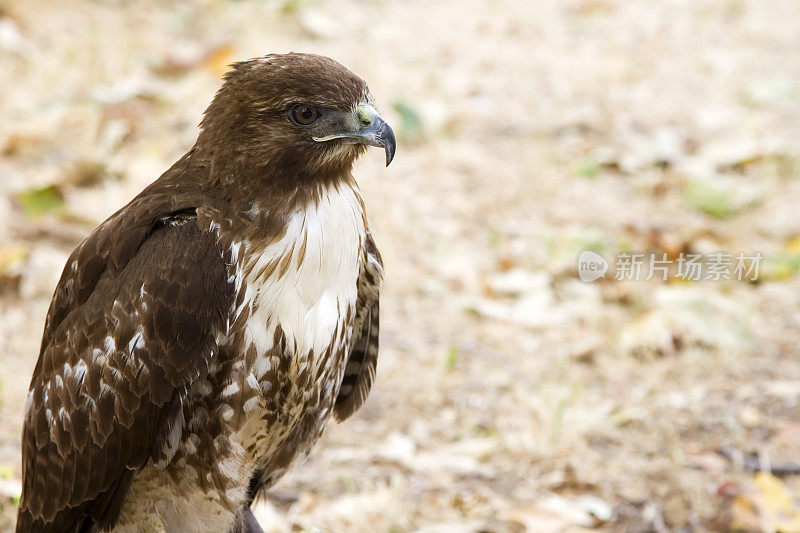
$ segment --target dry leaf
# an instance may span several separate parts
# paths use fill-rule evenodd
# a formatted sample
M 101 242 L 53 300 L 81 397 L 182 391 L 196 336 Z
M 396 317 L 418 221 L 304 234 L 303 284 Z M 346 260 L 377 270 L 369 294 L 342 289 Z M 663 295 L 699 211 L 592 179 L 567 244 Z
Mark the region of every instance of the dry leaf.
M 226 73 L 229 69 L 230 64 L 235 60 L 236 52 L 235 48 L 230 44 L 223 44 L 212 50 L 202 59 L 201 63 L 202 67 L 215 75 L 220 77 Z

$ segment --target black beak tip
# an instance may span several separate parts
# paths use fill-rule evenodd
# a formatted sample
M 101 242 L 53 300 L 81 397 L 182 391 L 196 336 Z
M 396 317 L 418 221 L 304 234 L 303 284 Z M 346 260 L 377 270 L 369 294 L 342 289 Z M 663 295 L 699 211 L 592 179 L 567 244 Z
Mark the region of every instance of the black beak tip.
M 396 149 L 396 142 L 394 134 L 392 128 L 388 124 L 384 124 L 385 129 L 382 133 L 384 148 L 385 148 L 386 162 L 386 166 L 388 167 L 394 157 Z

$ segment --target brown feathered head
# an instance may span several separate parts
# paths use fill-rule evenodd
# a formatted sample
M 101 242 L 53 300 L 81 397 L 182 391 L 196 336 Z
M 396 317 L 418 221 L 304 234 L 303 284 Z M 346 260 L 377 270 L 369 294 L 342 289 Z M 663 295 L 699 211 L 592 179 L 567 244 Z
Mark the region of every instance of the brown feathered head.
M 271 56 L 235 63 L 205 114 L 198 145 L 208 151 L 217 172 L 237 172 L 233 166 L 277 179 L 301 180 L 340 175 L 349 171 L 356 157 L 362 153 L 367 145 L 384 147 L 388 166 L 395 152 L 395 139 L 392 129 L 375 110 L 366 83 L 339 63 L 327 57 L 309 54 L 292 53 Z

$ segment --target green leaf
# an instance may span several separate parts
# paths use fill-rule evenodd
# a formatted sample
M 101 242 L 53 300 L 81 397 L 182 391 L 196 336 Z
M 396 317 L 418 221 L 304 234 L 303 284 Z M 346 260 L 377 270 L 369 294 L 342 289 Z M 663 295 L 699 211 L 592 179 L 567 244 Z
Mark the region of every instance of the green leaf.
M 499 229 L 491 225 L 488 229 L 488 244 L 490 249 L 495 250 L 499 249 L 503 239 L 503 235 Z
M 730 191 L 719 184 L 704 180 L 691 180 L 685 190 L 685 197 L 691 206 L 713 217 L 721 219 L 729 217 L 734 212 L 733 197 Z
M 760 268 L 759 279 L 770 281 L 779 281 L 788 279 L 800 272 L 800 254 L 781 253 L 771 256 L 765 258 L 763 263 Z
M 347 493 L 353 494 L 358 492 L 356 484 L 352 477 L 346 473 L 339 474 L 339 480 L 342 485 Z
M 44 187 L 31 189 L 17 193 L 16 200 L 27 216 L 32 217 L 40 216 L 47 212 L 59 210 L 64 207 L 64 201 L 63 194 L 59 188 L 55 185 L 49 185 Z
M 458 361 L 459 353 L 459 349 L 455 344 L 451 344 L 448 348 L 447 355 L 445 363 L 445 370 L 448 372 L 452 372 L 455 368 Z
M 408 104 L 402 101 L 398 100 L 391 105 L 400 118 L 400 123 L 398 132 L 398 136 L 403 139 L 412 140 L 422 136 L 422 121 L 418 113 Z
M 600 171 L 600 165 L 595 161 L 591 158 L 584 158 L 578 162 L 577 169 L 578 176 L 588 179 L 592 179 L 596 178 Z
M 295 14 L 299 12 L 303 6 L 304 2 L 300 0 L 285 0 L 282 4 L 280 9 L 282 13 L 286 15 L 290 15 Z

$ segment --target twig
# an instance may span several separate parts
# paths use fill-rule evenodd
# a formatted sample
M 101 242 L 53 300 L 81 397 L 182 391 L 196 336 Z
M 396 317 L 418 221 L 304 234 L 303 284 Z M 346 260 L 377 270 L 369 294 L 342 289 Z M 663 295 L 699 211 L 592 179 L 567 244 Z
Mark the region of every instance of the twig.
M 757 455 L 744 453 L 729 446 L 723 446 L 718 449 L 718 453 L 733 463 L 741 465 L 743 469 L 755 472 L 763 471 L 779 477 L 781 476 L 796 475 L 800 474 L 800 463 L 792 462 L 780 462 L 764 464 Z

